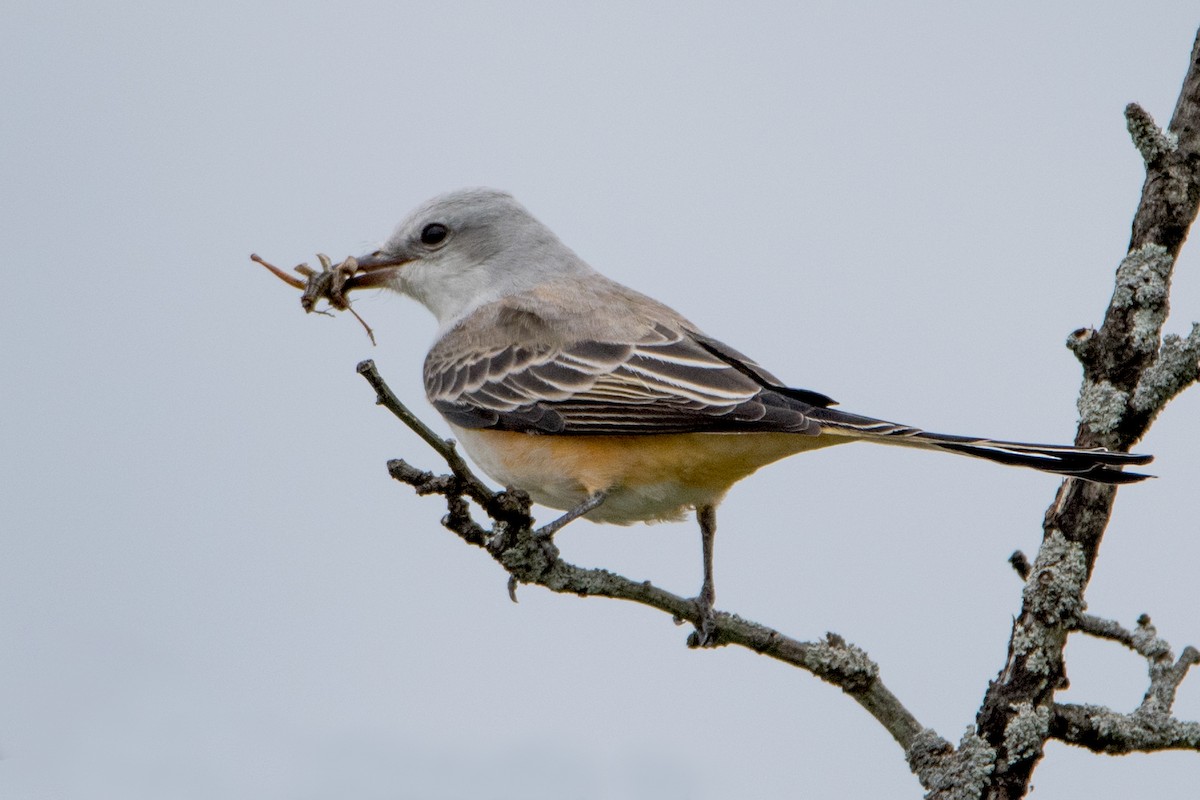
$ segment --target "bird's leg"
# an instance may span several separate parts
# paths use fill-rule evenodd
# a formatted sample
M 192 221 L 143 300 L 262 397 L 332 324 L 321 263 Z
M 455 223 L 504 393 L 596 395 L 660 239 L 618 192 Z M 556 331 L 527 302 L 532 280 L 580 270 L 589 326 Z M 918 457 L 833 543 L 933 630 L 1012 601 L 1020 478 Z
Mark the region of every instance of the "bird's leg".
M 281 269 L 267 262 L 256 254 L 251 254 L 250 259 L 263 266 L 283 281 L 294 288 L 304 290 L 306 285 L 305 281 L 302 281 L 289 275 Z M 294 269 L 307 277 L 312 271 L 305 263 Z M 301 267 L 309 271 L 308 273 L 302 272 Z
M 712 644 L 715 625 L 714 609 L 715 599 L 715 587 L 713 575 L 713 552 L 716 529 L 716 506 L 706 505 L 697 508 L 697 520 L 701 531 L 703 566 L 703 582 L 699 593 L 695 600 L 698 616 L 696 627 L 696 645 L 702 647 Z
M 543 526 L 535 531 L 535 536 L 540 539 L 549 539 L 559 530 L 567 524 L 600 506 L 608 495 L 602 491 L 598 491 L 587 498 L 581 503 L 558 518 Z

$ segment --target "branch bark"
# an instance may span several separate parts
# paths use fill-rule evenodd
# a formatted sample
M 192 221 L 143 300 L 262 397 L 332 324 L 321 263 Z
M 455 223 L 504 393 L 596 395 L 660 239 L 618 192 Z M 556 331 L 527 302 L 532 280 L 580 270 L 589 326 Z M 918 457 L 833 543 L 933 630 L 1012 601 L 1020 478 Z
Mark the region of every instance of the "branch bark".
M 1100 753 L 1116 755 L 1138 752 L 1153 752 L 1170 749 L 1200 750 L 1200 722 L 1183 722 L 1173 718 L 1141 713 L 1121 714 L 1104 707 L 1089 705 L 1055 704 L 1048 728 L 1049 733 L 1053 738 Z

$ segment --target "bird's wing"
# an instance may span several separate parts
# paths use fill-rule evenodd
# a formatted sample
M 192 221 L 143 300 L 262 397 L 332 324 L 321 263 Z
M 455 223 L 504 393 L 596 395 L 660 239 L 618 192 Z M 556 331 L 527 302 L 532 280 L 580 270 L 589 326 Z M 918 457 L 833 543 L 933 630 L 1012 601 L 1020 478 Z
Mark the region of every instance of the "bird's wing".
M 482 336 L 452 329 L 431 349 L 424 367 L 425 387 L 431 403 L 451 422 L 462 427 L 567 435 L 683 433 L 687 432 L 778 431 L 817 435 L 821 427 L 804 412 L 816 401 L 832 402 L 820 394 L 797 391 L 809 401 L 775 392 L 770 374 L 735 351 L 696 332 L 662 322 L 650 322 L 634 335 L 557 342 L 545 335 Z M 524 329 L 530 329 L 531 320 L 521 319 Z
M 425 362 L 425 384 L 429 400 L 449 421 L 461 427 L 563 435 L 596 435 L 713 432 L 785 432 L 814 436 L 824 433 L 844 438 L 951 452 L 1106 483 L 1142 481 L 1147 475 L 1120 471 L 1123 466 L 1149 463 L 1150 456 L 1104 450 L 947 435 L 829 408 L 833 400 L 816 392 L 788 388 L 747 357 L 666 315 L 631 326 L 575 324 L 568 327 L 526 309 L 503 308 L 496 316 L 452 329 L 432 348 Z M 592 331 L 591 336 L 562 338 L 562 330 Z

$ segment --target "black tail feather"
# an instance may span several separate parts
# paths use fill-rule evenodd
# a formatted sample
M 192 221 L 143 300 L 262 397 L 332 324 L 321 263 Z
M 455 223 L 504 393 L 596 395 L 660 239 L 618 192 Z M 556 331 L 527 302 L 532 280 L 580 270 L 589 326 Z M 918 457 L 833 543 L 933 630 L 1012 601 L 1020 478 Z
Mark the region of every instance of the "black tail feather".
M 1120 465 L 1146 464 L 1152 460 L 1152 456 L 1114 452 L 1099 448 L 1068 450 L 1063 448 L 1003 442 L 989 442 L 982 444 L 939 442 L 931 438 L 930 445 L 934 448 L 968 455 L 1003 464 L 1026 467 L 1049 473 L 1064 475 L 1101 483 L 1122 484 L 1139 482 L 1153 476 L 1145 474 L 1121 471 Z
M 1003 464 L 1032 468 L 1040 471 L 1109 484 L 1122 484 L 1138 482 L 1155 476 L 1121 471 L 1123 466 L 1150 464 L 1154 456 L 1113 451 L 1105 449 L 1015 442 L 932 433 L 915 428 L 827 408 L 813 408 L 807 414 L 819 422 L 824 433 L 853 436 L 881 443 L 959 453 Z

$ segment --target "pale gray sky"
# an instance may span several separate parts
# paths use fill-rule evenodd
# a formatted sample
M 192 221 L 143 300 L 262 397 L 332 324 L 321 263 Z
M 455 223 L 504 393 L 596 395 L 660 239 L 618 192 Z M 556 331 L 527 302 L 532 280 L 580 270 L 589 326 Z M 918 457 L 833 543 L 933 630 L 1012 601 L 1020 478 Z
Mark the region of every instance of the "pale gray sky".
M 3 415 L 0 435 L 0 794 L 6 798 L 422 798 L 917 798 L 922 794 L 893 741 L 854 703 L 810 676 L 741 651 L 688 652 L 685 629 L 644 608 L 524 589 L 513 606 L 498 567 L 439 528 L 440 505 L 388 480 L 386 458 L 437 467 L 436 458 L 378 407 L 353 365 L 372 356 L 396 390 L 426 416 L 418 369 L 435 323 L 418 305 L 389 294 L 358 300 L 381 343 L 373 349 L 351 318 L 303 317 L 293 293 L 246 259 L 253 250 L 281 265 L 360 252 L 427 196 L 469 184 L 507 188 L 595 267 L 670 304 L 795 385 L 832 394 L 845 408 L 947 432 L 1066 442 L 1073 436 L 1079 368 L 1062 343 L 1071 329 L 1100 322 L 1140 189 L 1142 166 L 1124 131 L 1122 107 L 1135 99 L 1164 123 L 1172 110 L 1200 14 L 1186 1 L 1139 4 L 821 4 L 609 3 L 236 3 L 182 4 L 9 2 L 6 7 L 0 75 L 7 110 L 0 121 L 0 215 L 11 302 L 0 320 Z M 736 488 L 723 507 L 717 546 L 718 605 L 807 639 L 833 629 L 867 650 L 920 721 L 957 741 L 1002 662 L 1021 587 L 1004 560 L 1016 548 L 1034 553 L 1054 478 L 940 455 L 855 445 L 784 461 Z M 1122 490 L 1088 597 L 1091 611 L 1128 623 L 1147 611 L 1177 648 L 1200 640 L 1196 593 L 1200 390 L 1171 405 L 1144 444 L 1160 480 Z M 699 582 L 698 537 L 691 523 L 620 529 L 576 523 L 559 537 L 566 556 L 692 593 Z M 1038 797 L 1078 798 L 1171 795 L 1200 774 L 1195 753 L 1105 758 L 1053 745 L 1035 779 Z M 1144 665 L 1115 646 L 1072 640 L 1068 700 L 1133 708 L 1145 690 Z M 1178 269 L 1171 332 L 1200 317 L 1200 258 L 1189 248 Z M 1200 718 L 1200 675 L 1180 691 L 1179 716 Z

